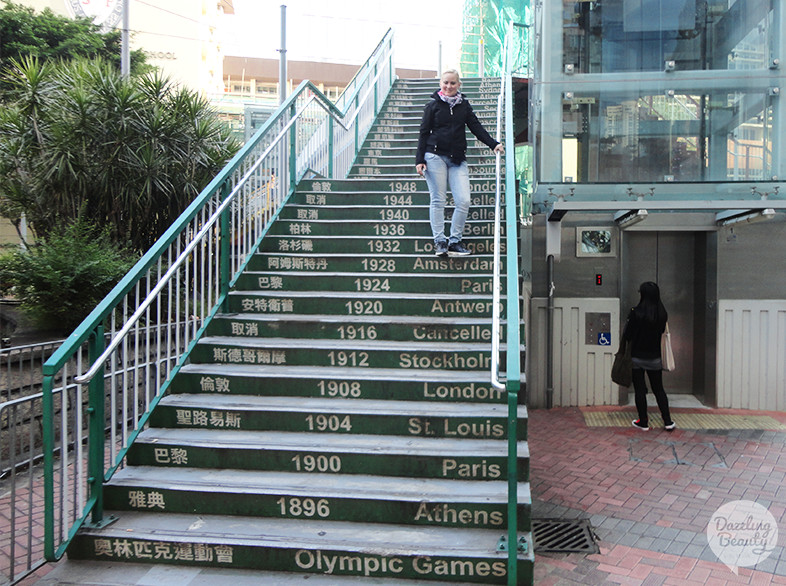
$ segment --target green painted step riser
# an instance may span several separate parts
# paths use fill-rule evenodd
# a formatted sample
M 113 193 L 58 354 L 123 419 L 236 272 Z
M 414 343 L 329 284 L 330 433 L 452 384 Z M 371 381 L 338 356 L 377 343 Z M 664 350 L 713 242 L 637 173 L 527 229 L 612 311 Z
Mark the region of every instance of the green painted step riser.
M 359 296 L 370 292 L 413 293 L 454 293 L 458 295 L 469 293 L 492 293 L 492 282 L 490 274 L 477 276 L 467 275 L 453 275 L 450 270 L 444 269 L 445 274 L 424 270 L 414 271 L 412 276 L 401 276 L 378 273 L 356 274 L 346 275 L 333 273 L 328 276 L 317 273 L 245 273 L 240 276 L 236 284 L 236 289 L 247 291 L 255 290 L 262 291 L 318 291 L 326 289 L 336 292 L 356 292 Z M 506 280 L 501 278 L 501 287 L 506 287 Z M 417 276 L 418 271 L 424 273 Z
M 356 180 L 348 179 L 336 180 L 318 179 L 301 181 L 296 188 L 298 192 L 318 194 L 323 193 L 329 193 L 333 191 L 355 191 L 360 192 L 377 191 L 395 194 L 405 194 L 415 191 L 429 192 L 424 178 L 417 177 L 405 181 L 382 179 L 372 179 Z M 495 193 L 496 183 L 492 180 L 485 178 L 470 177 L 470 188 L 472 193 Z
M 495 529 L 503 530 L 507 524 L 507 504 L 497 503 L 482 504 L 458 501 L 449 503 L 419 502 L 390 499 L 383 500 L 327 497 L 316 486 L 306 495 L 283 490 L 276 494 L 255 494 L 199 490 L 182 490 L 141 486 L 116 486 L 109 484 L 104 488 L 104 502 L 107 509 L 121 511 L 157 511 L 173 513 L 189 513 L 267 517 L 285 519 L 318 519 L 355 522 L 416 525 L 420 526 Z M 531 526 L 530 504 L 518 504 L 517 509 L 518 530 L 528 532 Z
M 365 152 L 361 151 L 356 162 L 356 166 L 380 165 L 386 168 L 393 166 L 405 166 L 411 171 L 414 166 L 414 156 L 406 156 L 396 153 L 386 153 L 380 149 L 369 149 Z M 495 158 L 484 153 L 467 156 L 467 161 L 470 174 L 477 169 L 481 169 L 485 166 L 490 166 L 494 167 L 496 163 Z M 372 150 L 381 154 L 368 154 Z
M 416 144 L 419 139 L 419 126 L 420 120 L 407 121 L 382 120 L 373 126 L 368 135 L 373 137 L 378 134 L 395 134 L 397 139 L 402 140 L 411 140 Z M 496 137 L 496 121 L 491 121 L 493 117 L 486 115 L 480 115 L 478 118 L 492 137 Z M 473 136 L 471 140 L 475 140 Z
M 275 396 L 318 398 L 418 401 L 439 402 L 461 402 L 491 404 L 506 403 L 506 393 L 490 386 L 487 375 L 478 374 L 477 380 L 461 382 L 363 379 L 359 378 L 338 378 L 334 375 L 321 378 L 276 377 L 246 377 L 229 373 L 222 375 L 182 372 L 174 378 L 170 387 L 170 393 L 212 393 L 219 392 L 232 395 Z M 523 392 L 518 395 L 523 404 L 524 396 Z
M 307 206 L 287 205 L 281 211 L 278 219 L 287 220 L 310 221 L 315 220 L 340 220 L 346 222 L 351 222 L 355 220 L 373 220 L 383 222 L 393 222 L 424 221 L 429 219 L 429 209 L 428 205 L 396 206 L 381 207 L 377 206 Z M 495 210 L 493 206 L 472 206 L 467 215 L 467 221 L 478 221 L 493 222 L 495 215 Z M 445 209 L 445 219 L 449 221 L 452 217 L 453 207 Z M 505 217 L 504 209 L 501 209 L 501 220 Z
M 391 93 L 385 103 L 384 109 L 395 106 L 397 104 L 414 105 L 418 105 L 422 108 L 425 104 L 431 102 L 433 93 L 440 88 L 435 84 L 430 87 L 401 89 L 401 91 L 395 90 Z M 499 93 L 501 88 L 499 87 L 467 87 L 462 84 L 461 92 L 466 95 L 473 107 L 480 105 L 497 107 Z
M 374 156 L 395 155 L 409 157 L 413 163 L 417 149 L 417 140 L 412 138 L 404 140 L 394 137 L 393 139 L 372 141 L 366 142 L 359 152 L 361 156 Z M 476 158 L 480 158 L 492 156 L 489 148 L 484 144 L 476 142 L 469 142 L 466 153 L 468 157 Z
M 430 206 L 430 196 L 428 191 L 424 189 L 419 189 L 410 193 L 390 193 L 382 191 L 335 191 L 330 193 L 316 194 L 305 192 L 296 192 L 289 201 L 287 205 L 321 207 L 344 206 L 348 207 L 359 206 L 373 206 L 389 208 L 398 208 L 414 206 Z M 471 206 L 488 206 L 495 207 L 496 201 L 495 193 L 474 191 L 471 197 Z M 446 204 L 449 208 L 455 204 L 452 194 L 448 193 L 446 197 Z M 503 193 L 501 203 L 502 208 L 505 202 Z
M 437 369 L 466 371 L 471 370 L 488 371 L 491 366 L 490 352 L 477 349 L 442 351 L 419 350 L 415 344 L 411 351 L 347 349 L 343 350 L 334 349 L 271 347 L 249 347 L 226 344 L 200 343 L 192 351 L 190 357 L 193 364 L 214 363 L 223 364 L 309 366 L 367 368 Z M 501 352 L 500 363 L 505 364 L 505 352 Z
M 419 132 L 416 130 L 401 129 L 393 127 L 388 127 L 390 128 L 370 131 L 367 137 L 367 141 L 390 141 L 394 140 L 411 141 L 416 145 L 419 137 Z M 486 152 L 490 152 L 490 148 L 483 146 L 479 147 L 482 151 L 485 147 Z M 495 129 L 488 129 L 492 136 L 496 133 Z
M 434 254 L 434 244 L 432 238 L 402 238 L 380 237 L 376 238 L 358 237 L 320 237 L 308 238 L 270 236 L 262 240 L 260 252 L 285 252 L 327 254 L 345 253 L 390 254 Z M 493 250 L 493 238 L 480 238 L 468 240 L 464 243 L 473 255 L 482 254 L 491 254 Z M 500 240 L 500 249 L 504 255 L 507 245 L 505 240 Z
M 449 275 L 460 274 L 479 273 L 490 276 L 493 271 L 493 257 L 489 255 L 480 255 L 459 257 L 437 256 L 425 252 L 421 255 L 400 255 L 380 253 L 359 254 L 355 256 L 320 256 L 310 253 L 291 254 L 283 253 L 256 253 L 249 262 L 248 271 L 313 271 L 317 273 L 345 272 L 366 273 L 385 276 L 392 273 L 445 273 Z M 240 280 L 250 277 L 256 282 L 256 276 L 245 273 Z M 332 289 L 333 278 L 329 283 L 325 283 L 324 289 Z M 355 284 L 354 279 L 344 282 L 351 287 Z M 369 288 L 357 287 L 357 291 L 369 291 Z
M 419 130 L 420 120 L 413 117 L 411 120 L 392 119 L 390 120 L 383 119 L 378 121 L 370 130 L 369 135 L 373 137 L 376 133 L 395 133 L 399 139 L 408 139 L 415 137 L 416 142 L 419 137 Z M 496 136 L 496 125 L 495 114 L 481 112 L 477 116 L 491 136 Z M 475 140 L 473 136 L 471 140 Z M 468 132 L 467 136 L 470 136 Z
M 305 474 L 314 473 L 359 474 L 415 478 L 436 478 L 458 480 L 507 480 L 507 458 L 502 456 L 400 455 L 373 453 L 349 453 L 330 450 L 328 446 L 315 445 L 315 449 L 308 451 L 268 448 L 237 448 L 190 446 L 171 444 L 161 440 L 154 444 L 143 443 L 138 440 L 130 447 L 127 458 L 130 466 L 155 466 L 297 472 Z M 529 457 L 518 457 L 518 481 L 528 482 Z
M 387 101 L 382 111 L 386 111 L 390 108 L 401 107 L 411 107 L 418 108 L 422 111 L 425 106 L 432 100 L 432 93 L 427 90 L 400 95 L 395 94 Z M 499 90 L 491 92 L 480 92 L 473 90 L 465 93 L 462 88 L 462 93 L 466 94 L 475 112 L 485 110 L 496 112 L 497 108 L 497 101 Z
M 424 104 L 407 104 L 402 102 L 385 107 L 380 113 L 377 118 L 377 123 L 386 123 L 400 126 L 405 125 L 419 125 L 421 121 L 424 110 Z M 473 103 L 473 109 L 480 120 L 485 123 L 496 124 L 497 118 L 497 114 L 496 110 L 487 110 L 477 111 Z M 485 106 L 489 104 L 481 104 Z
M 386 177 L 384 176 L 396 177 L 417 178 L 414 164 L 408 164 L 396 166 L 385 166 L 378 164 L 365 166 L 362 165 L 353 167 L 348 174 L 349 178 L 380 177 Z M 495 168 L 493 165 L 483 166 L 475 165 L 468 170 L 476 178 L 488 178 L 493 179 L 495 176 Z
M 491 324 L 442 324 L 425 322 L 417 324 L 404 324 L 385 321 L 357 323 L 352 324 L 323 321 L 295 321 L 277 320 L 273 322 L 245 319 L 241 315 L 236 318 L 213 319 L 205 332 L 209 336 L 274 337 L 328 339 L 352 341 L 374 339 L 397 341 L 430 341 L 491 343 Z M 504 339 L 506 329 L 503 325 L 501 337 Z
M 362 578 L 390 578 L 408 580 L 440 581 L 448 583 L 467 582 L 486 584 L 507 584 L 507 561 L 504 554 L 482 558 L 454 558 L 438 556 L 406 555 L 384 555 L 370 548 L 368 552 L 345 551 L 335 548 L 327 539 L 323 548 L 313 549 L 293 547 L 270 547 L 247 545 L 228 545 L 208 541 L 193 545 L 173 542 L 163 542 L 160 537 L 145 539 L 126 534 L 120 537 L 80 535 L 75 538 L 68 551 L 69 559 L 93 559 L 102 561 L 174 564 L 187 567 L 202 566 L 300 573 L 304 575 L 352 576 Z M 525 559 L 518 562 L 517 573 L 521 584 L 533 583 L 533 561 Z
M 386 412 L 377 414 L 340 412 L 264 411 L 234 410 L 225 408 L 207 409 L 195 407 L 161 405 L 154 410 L 150 420 L 150 427 L 190 429 L 233 429 L 257 431 L 287 431 L 311 433 L 392 435 L 399 436 L 447 438 L 462 439 L 507 439 L 506 417 L 432 417 L 397 415 Z M 526 420 L 521 420 L 517 428 L 517 440 L 526 440 Z M 500 406 L 501 413 L 505 407 Z
M 252 313 L 282 315 L 293 314 L 309 314 L 376 316 L 393 316 L 397 315 L 414 316 L 432 315 L 436 317 L 491 317 L 493 304 L 491 297 L 483 299 L 443 299 L 401 298 L 397 299 L 377 298 L 370 294 L 359 300 L 357 296 L 336 298 L 330 297 L 316 298 L 288 296 L 286 291 L 276 295 L 256 294 L 248 292 L 239 292 L 229 296 L 228 311 L 235 313 Z M 504 297 L 500 303 L 503 320 L 505 316 L 504 307 Z
M 372 220 L 345 222 L 332 221 L 278 220 L 271 226 L 269 236 L 297 236 L 306 238 L 310 236 L 367 236 L 372 237 L 401 236 L 432 237 L 430 223 L 426 219 L 414 221 L 390 221 Z M 475 237 L 485 238 L 494 236 L 494 223 L 486 221 L 468 221 L 465 225 L 463 236 L 464 240 Z M 501 226 L 501 235 L 505 235 L 505 222 Z

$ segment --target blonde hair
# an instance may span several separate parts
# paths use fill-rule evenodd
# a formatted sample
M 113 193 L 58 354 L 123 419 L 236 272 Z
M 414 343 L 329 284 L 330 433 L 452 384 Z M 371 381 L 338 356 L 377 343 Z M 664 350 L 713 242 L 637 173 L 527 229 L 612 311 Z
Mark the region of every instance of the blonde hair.
M 446 74 L 451 74 L 455 75 L 460 85 L 461 81 L 461 80 L 459 72 L 455 69 L 448 69 L 443 71 L 440 77 L 441 80 Z

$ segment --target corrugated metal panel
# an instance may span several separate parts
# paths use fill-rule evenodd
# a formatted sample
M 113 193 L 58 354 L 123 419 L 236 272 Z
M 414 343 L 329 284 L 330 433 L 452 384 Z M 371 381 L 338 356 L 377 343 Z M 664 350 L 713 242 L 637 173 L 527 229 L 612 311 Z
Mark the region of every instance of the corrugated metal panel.
M 719 300 L 719 307 L 717 357 L 718 407 L 778 411 L 786 411 L 786 302 L 779 300 Z
M 611 366 L 614 354 L 619 344 L 619 300 L 615 298 L 584 299 L 580 298 L 556 298 L 554 316 L 554 385 L 553 406 L 618 405 L 618 388 L 610 379 Z M 547 299 L 533 298 L 531 302 L 531 324 L 528 351 L 528 370 L 527 375 L 530 406 L 543 408 L 546 404 L 546 349 Z M 609 313 L 611 318 L 610 345 L 587 344 L 585 328 L 587 313 Z

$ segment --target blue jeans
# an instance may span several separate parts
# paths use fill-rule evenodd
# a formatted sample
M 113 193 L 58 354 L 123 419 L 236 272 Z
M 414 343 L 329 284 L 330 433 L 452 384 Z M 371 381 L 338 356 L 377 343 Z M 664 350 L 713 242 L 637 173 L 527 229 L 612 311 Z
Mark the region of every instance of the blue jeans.
M 430 192 L 430 210 L 429 217 L 434 240 L 436 242 L 447 240 L 452 244 L 461 241 L 463 232 L 471 201 L 471 195 L 467 161 L 455 164 L 450 157 L 426 152 L 425 157 L 427 167 L 424 175 Z M 446 238 L 445 231 L 445 216 L 444 212 L 448 183 L 456 206 L 451 220 L 450 238 Z

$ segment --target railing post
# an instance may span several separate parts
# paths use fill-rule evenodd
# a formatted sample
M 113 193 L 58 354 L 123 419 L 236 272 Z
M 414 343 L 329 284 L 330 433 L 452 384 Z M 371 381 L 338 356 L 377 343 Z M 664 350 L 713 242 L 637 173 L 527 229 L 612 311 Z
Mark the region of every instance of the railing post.
M 329 115 L 327 119 L 328 121 L 328 178 L 334 178 L 334 155 L 335 151 L 334 146 L 334 121 L 333 117 Z
M 359 151 L 359 111 L 358 113 L 359 105 L 359 93 L 355 98 L 354 113 L 355 111 L 355 120 L 354 124 L 355 128 L 354 147 L 354 155 L 356 158 Z
M 43 421 L 42 419 L 43 433 L 44 491 L 44 556 L 47 561 L 56 561 L 55 555 L 54 514 L 54 419 L 53 396 L 53 375 L 44 375 L 43 380 L 42 399 Z
M 289 157 L 289 188 L 290 192 L 295 190 L 297 182 L 297 123 L 292 125 L 290 132 Z M 294 101 L 290 108 L 290 119 L 293 119 L 296 115 L 297 111 Z
M 231 278 L 231 207 L 228 207 L 223 213 L 219 221 L 219 295 L 222 300 L 222 311 L 229 311 L 228 305 L 229 301 L 228 296 Z M 222 203 L 230 192 L 229 186 L 225 181 L 220 188 L 221 194 L 220 199 Z
M 105 404 L 104 371 L 103 365 L 88 384 L 88 398 L 89 434 L 88 473 L 90 489 L 90 495 L 94 502 L 91 513 L 91 523 L 98 526 L 103 520 L 103 494 L 105 447 Z M 104 331 L 102 325 L 98 325 L 92 334 L 88 344 L 88 360 L 91 365 L 100 357 L 104 350 Z M 64 386 L 63 395 L 63 408 L 65 408 L 67 390 Z M 66 453 L 61 453 L 61 457 L 66 457 Z M 78 437 L 73 441 L 79 441 Z
M 376 117 L 379 111 L 378 98 L 378 81 L 374 81 L 374 117 Z M 374 79 L 376 80 L 378 68 L 376 62 L 374 65 Z
M 517 508 L 518 502 L 517 436 L 517 420 L 519 380 L 507 380 L 508 414 L 508 505 L 507 509 L 508 515 L 508 586 L 515 586 L 518 581 L 518 514 Z

